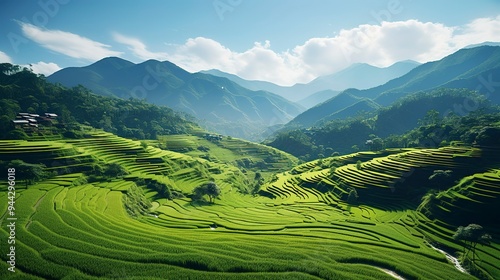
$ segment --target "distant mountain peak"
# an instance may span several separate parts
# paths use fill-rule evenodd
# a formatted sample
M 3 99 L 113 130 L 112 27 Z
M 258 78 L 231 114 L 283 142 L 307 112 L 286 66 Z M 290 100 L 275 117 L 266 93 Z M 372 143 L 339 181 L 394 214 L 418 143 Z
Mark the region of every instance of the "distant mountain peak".
M 131 97 L 145 100 L 150 103 L 167 106 L 175 110 L 182 111 L 199 118 L 205 128 L 219 133 L 252 140 L 260 140 L 259 135 L 270 125 L 286 123 L 301 112 L 304 108 L 270 92 L 250 90 L 226 78 L 202 73 L 190 73 L 171 62 L 151 59 L 137 64 L 115 57 L 110 57 L 85 67 L 75 67 L 63 69 L 47 77 L 47 81 L 60 83 L 69 86 L 84 85 L 98 94 L 112 96 L 127 99 Z
M 495 42 L 487 41 L 485 42 L 476 44 L 472 44 L 465 47 L 464 48 L 464 49 L 468 49 L 473 48 L 485 46 L 500 46 L 500 42 Z
M 120 68 L 128 67 L 134 65 L 134 63 L 119 57 L 106 57 L 88 66 L 92 68 L 97 66 L 101 67 L 105 65 L 113 66 L 117 69 L 122 69 Z
M 386 83 L 371 88 L 359 90 L 349 89 L 344 91 L 332 98 L 300 114 L 290 124 L 296 127 L 305 127 L 316 124 L 340 110 L 340 105 L 346 108 L 359 101 L 351 97 L 371 99 L 381 106 L 388 106 L 400 98 L 419 91 L 427 91 L 442 88 L 462 88 L 474 90 L 484 93 L 491 89 L 479 83 L 479 77 L 496 76 L 500 71 L 500 45 L 483 44 L 480 46 L 461 49 L 439 60 L 425 63 L 415 67 L 406 74 L 391 80 Z M 399 67 L 398 63 L 404 65 L 414 65 L 413 61 L 403 61 L 395 64 L 386 69 Z M 500 98 L 495 95 L 490 95 L 490 101 L 500 104 Z M 351 110 L 349 115 L 345 113 L 342 117 L 356 116 L 357 111 Z M 358 76 L 364 78 L 367 74 Z M 365 107 L 366 112 L 370 107 Z M 349 92 L 352 96 L 346 96 Z M 338 77 L 339 73 L 334 75 Z

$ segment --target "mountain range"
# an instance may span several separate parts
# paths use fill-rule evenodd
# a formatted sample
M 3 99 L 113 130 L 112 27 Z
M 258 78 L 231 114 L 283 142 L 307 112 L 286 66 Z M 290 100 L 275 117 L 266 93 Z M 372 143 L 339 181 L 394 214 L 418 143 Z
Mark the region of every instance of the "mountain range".
M 321 76 L 306 84 L 298 83 L 292 86 L 280 86 L 269 82 L 243 79 L 238 76 L 217 70 L 213 70 L 201 71 L 204 73 L 227 78 L 251 90 L 262 90 L 269 91 L 309 108 L 330 98 L 333 97 L 341 91 L 349 88 L 366 89 L 380 85 L 390 80 L 401 76 L 407 73 L 420 64 L 410 60 L 406 60 L 394 64 L 388 67 L 383 68 L 374 66 L 364 63 L 356 63 L 338 72 L 327 75 Z
M 269 126 L 277 124 L 285 124 L 305 109 L 301 106 L 275 94 L 261 90 L 256 91 L 247 89 L 228 79 L 203 73 L 190 73 L 167 61 L 162 62 L 154 60 L 149 60 L 138 64 L 116 57 L 108 57 L 86 67 L 72 67 L 63 69 L 47 77 L 47 81 L 59 83 L 70 88 L 81 84 L 99 95 L 120 97 L 126 99 L 130 98 L 143 99 L 150 103 L 167 106 L 175 110 L 185 112 L 197 118 L 200 124 L 207 129 L 223 134 L 257 141 L 259 133 Z
M 391 80 L 384 84 L 368 89 L 348 89 L 324 102 L 309 109 L 298 116 L 287 125 L 290 128 L 310 127 L 331 120 L 352 117 L 363 111 L 373 111 L 381 107 L 389 106 L 401 98 L 413 93 L 421 91 L 427 91 L 439 88 L 464 88 L 478 91 L 483 94 L 487 94 L 490 100 L 496 103 L 500 103 L 500 97 L 492 93 L 498 85 L 494 79 L 500 75 L 500 46 L 480 46 L 471 48 L 462 49 L 438 61 L 429 62 L 418 66 L 402 76 Z

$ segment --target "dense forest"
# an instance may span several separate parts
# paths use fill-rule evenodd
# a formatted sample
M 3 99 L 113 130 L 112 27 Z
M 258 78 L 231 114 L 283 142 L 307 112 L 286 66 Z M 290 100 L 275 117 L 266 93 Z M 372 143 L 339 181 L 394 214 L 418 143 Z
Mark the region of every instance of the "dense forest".
M 60 85 L 47 82 L 44 76 L 34 74 L 28 69 L 5 63 L 0 65 L 0 106 L 2 110 L 0 114 L 0 125 L 3 129 L 0 133 L 0 138 L 18 139 L 24 137 L 25 133 L 22 129 L 16 129 L 11 123 L 18 113 L 23 112 L 36 114 L 53 113 L 58 115 L 58 124 L 60 128 L 65 128 L 74 132 L 79 124 L 85 124 L 96 128 L 100 128 L 124 137 L 139 139 L 154 139 L 158 135 L 188 133 L 198 128 L 190 116 L 178 113 L 167 107 L 153 105 L 141 100 L 133 99 L 126 100 L 95 95 L 87 89 L 81 86 L 67 88 Z M 39 128 L 37 133 L 43 133 L 43 129 Z M 78 136 L 73 133 L 73 137 Z
M 452 141 L 460 141 L 467 144 L 473 144 L 479 131 L 487 126 L 493 126 L 500 121 L 500 108 L 491 104 L 484 96 L 470 90 L 462 89 L 443 89 L 427 92 L 419 92 L 403 98 L 391 106 L 382 108 L 374 113 L 363 113 L 351 118 L 340 120 L 334 120 L 323 123 L 319 126 L 305 129 L 297 129 L 279 132 L 275 137 L 268 141 L 269 145 L 288 152 L 305 160 L 327 157 L 338 153 L 342 154 L 364 150 L 379 150 L 385 148 L 408 147 L 437 147 L 448 144 Z

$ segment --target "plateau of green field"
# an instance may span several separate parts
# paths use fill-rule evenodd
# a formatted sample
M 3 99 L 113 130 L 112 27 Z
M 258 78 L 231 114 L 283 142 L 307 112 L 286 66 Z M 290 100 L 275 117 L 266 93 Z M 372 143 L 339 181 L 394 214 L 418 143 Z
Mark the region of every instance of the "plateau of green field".
M 500 186 L 499 152 L 494 148 L 451 146 L 434 149 L 396 149 L 332 157 L 299 164 L 296 158 L 273 148 L 228 137 L 213 141 L 202 135 L 174 135 L 159 137 L 157 141 L 141 142 L 122 138 L 106 132 L 89 129 L 81 139 L 66 139 L 55 137 L 0 141 L 0 160 L 20 159 L 26 162 L 43 163 L 54 176 L 32 184 L 16 181 L 15 272 L 9 271 L 8 216 L 8 197 L 6 175 L 0 189 L 1 279 L 393 279 L 397 276 L 406 279 L 472 279 L 476 277 L 458 270 L 446 256 L 432 247 L 439 247 L 454 256 L 462 250 L 462 243 L 451 238 L 457 227 L 479 222 L 493 237 L 491 244 L 477 245 L 476 275 L 489 279 L 500 279 L 500 252 L 498 219 Z M 451 188 L 439 189 L 432 199 L 422 199 L 427 191 L 428 177 L 436 170 L 452 170 L 456 180 Z M 207 182 L 215 182 L 222 192 L 214 202 L 193 202 L 190 196 L 194 188 Z M 120 165 L 127 173 L 113 178 L 89 178 L 96 163 Z M 168 186 L 173 195 L 169 198 L 139 182 L 156 182 Z

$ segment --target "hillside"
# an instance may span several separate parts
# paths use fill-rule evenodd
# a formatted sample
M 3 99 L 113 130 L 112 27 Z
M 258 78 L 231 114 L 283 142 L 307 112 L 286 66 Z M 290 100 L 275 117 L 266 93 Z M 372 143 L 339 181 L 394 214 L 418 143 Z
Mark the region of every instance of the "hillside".
M 202 130 L 189 116 L 175 112 L 171 109 L 166 107 L 153 105 L 137 99 L 126 100 L 95 95 L 84 87 L 67 88 L 47 82 L 45 78 L 38 76 L 27 70 L 11 64 L 1 64 L 0 77 L 0 102 L 2 106 L 2 111 L 0 117 L 0 139 L 22 139 L 27 137 L 26 132 L 34 134 L 59 134 L 63 130 L 77 138 L 79 124 L 85 124 L 111 132 L 116 133 L 120 136 L 139 139 L 154 139 L 157 135 L 187 133 Z M 19 117 L 19 113 L 39 115 L 35 121 L 41 123 L 28 127 L 14 127 L 12 121 Z M 47 122 L 43 117 L 44 113 L 53 113 L 58 116 L 55 120 Z
M 499 120 L 498 113 L 499 109 L 491 104 L 485 97 L 473 91 L 462 89 L 447 89 L 443 88 L 429 92 L 418 92 L 401 99 L 390 106 L 377 109 L 376 113 L 367 113 L 361 114 L 354 118 L 348 118 L 349 111 L 357 109 L 367 112 L 377 105 L 369 99 L 362 99 L 348 93 L 341 95 L 347 99 L 337 103 L 325 103 L 317 108 L 320 109 L 328 106 L 341 105 L 334 109 L 329 109 L 334 113 L 323 118 L 319 125 L 305 129 L 298 128 L 292 129 L 293 122 L 286 126 L 290 129 L 279 132 L 264 143 L 293 154 L 305 160 L 309 160 L 329 156 L 335 152 L 343 154 L 354 152 L 360 149 L 372 149 L 369 144 L 376 140 L 379 144 L 377 150 L 383 146 L 390 147 L 421 147 L 425 146 L 438 147 L 441 142 L 460 141 L 472 144 L 475 126 L 482 127 L 495 123 Z M 463 105 L 465 101 L 475 106 L 468 112 L 464 110 Z M 315 117 L 314 113 L 321 113 L 311 109 L 308 115 Z M 345 105 L 347 109 L 339 109 Z
M 335 107 L 337 111 L 338 104 L 342 104 L 347 97 L 354 96 L 358 98 L 369 98 L 381 106 L 388 106 L 394 103 L 398 99 L 419 91 L 427 91 L 439 88 L 466 88 L 472 90 L 477 90 L 483 94 L 487 95 L 489 99 L 496 103 L 500 103 L 500 98 L 492 94 L 492 89 L 491 78 L 500 75 L 500 47 L 496 46 L 482 46 L 478 47 L 460 50 L 438 61 L 430 62 L 417 66 L 406 74 L 402 76 L 389 81 L 387 83 L 368 89 L 361 90 L 355 89 L 349 89 L 342 92 L 336 96 L 302 113 L 289 123 L 291 127 L 308 127 L 317 123 L 335 112 L 328 108 Z M 353 110 L 347 115 L 353 117 L 361 111 Z M 346 107 L 354 104 L 348 103 Z
M 305 104 L 299 101 L 319 92 L 327 90 L 332 90 L 336 92 L 350 88 L 364 89 L 374 87 L 405 74 L 418 65 L 418 63 L 413 61 L 402 61 L 394 64 L 388 67 L 382 68 L 363 63 L 354 64 L 347 68 L 329 75 L 321 76 L 306 84 L 296 84 L 292 86 L 279 86 L 268 82 L 260 81 L 251 81 L 243 79 L 235 75 L 230 74 L 217 70 L 201 71 L 204 73 L 227 78 L 247 88 L 254 90 L 262 90 L 272 92 L 290 100 L 295 101 L 308 108 L 328 99 L 309 99 Z M 317 100 L 316 104 L 312 101 Z M 363 79 L 358 78 L 363 76 Z
M 307 108 L 310 108 L 327 100 L 339 94 L 339 91 L 329 90 L 325 90 L 319 91 L 308 96 L 296 102 Z
M 204 128 L 223 134 L 248 139 L 258 139 L 259 135 L 266 127 L 277 124 L 286 123 L 302 111 L 300 106 L 270 92 L 249 90 L 225 78 L 201 73 L 190 73 L 167 61 L 161 62 L 153 60 L 149 60 L 139 64 L 135 64 L 116 57 L 109 57 L 85 67 L 72 67 L 60 70 L 47 78 L 48 81 L 71 87 L 81 84 L 100 95 L 120 97 L 125 99 L 132 98 L 143 99 L 152 104 L 167 106 L 175 110 L 187 113 L 197 118 Z

